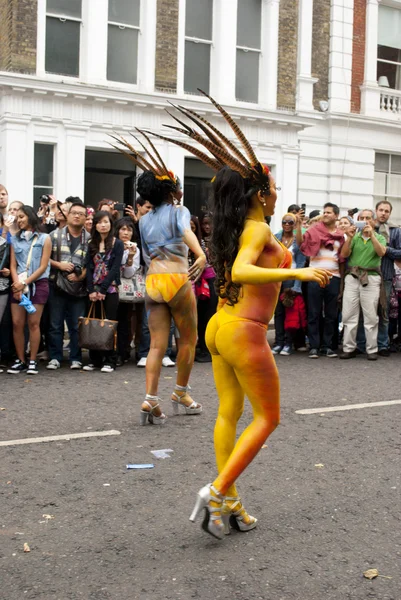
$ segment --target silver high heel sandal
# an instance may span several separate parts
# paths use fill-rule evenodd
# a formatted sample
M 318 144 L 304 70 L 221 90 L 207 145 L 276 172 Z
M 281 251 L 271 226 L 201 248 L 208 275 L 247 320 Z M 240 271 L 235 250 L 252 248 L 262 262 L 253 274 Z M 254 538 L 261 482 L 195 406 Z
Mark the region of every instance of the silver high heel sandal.
M 224 522 L 225 532 L 224 530 L 225 535 L 230 535 L 230 526 L 238 531 L 245 532 L 249 531 L 255 528 L 258 520 L 254 517 L 248 514 L 243 505 L 240 498 L 238 497 L 224 497 L 223 515 L 225 516 Z M 226 501 L 234 503 L 229 506 Z
M 143 410 L 141 407 L 140 414 L 140 425 L 145 425 L 147 420 L 152 424 L 157 425 L 163 425 L 168 417 L 163 413 L 157 416 L 153 415 L 155 408 L 156 410 L 159 406 L 160 397 L 146 394 L 145 401 L 142 403 L 149 407 L 149 410 Z M 151 405 L 150 401 L 156 401 L 155 405 Z
M 191 415 L 200 414 L 202 411 L 202 405 L 194 401 L 188 406 L 182 401 L 185 397 L 190 386 L 182 386 L 176 385 L 175 388 L 178 392 L 183 392 L 181 396 L 174 391 L 172 394 L 171 403 L 172 401 L 174 415 L 178 415 L 180 406 L 184 409 L 187 415 Z
M 224 520 L 227 520 L 228 514 L 226 518 L 222 513 L 223 496 L 214 488 L 212 484 L 208 484 L 199 491 L 193 512 L 189 518 L 190 521 L 194 522 L 203 509 L 205 512 L 202 527 L 207 533 L 218 539 L 223 539 L 226 526 Z M 214 502 L 220 506 L 210 506 L 210 502 Z

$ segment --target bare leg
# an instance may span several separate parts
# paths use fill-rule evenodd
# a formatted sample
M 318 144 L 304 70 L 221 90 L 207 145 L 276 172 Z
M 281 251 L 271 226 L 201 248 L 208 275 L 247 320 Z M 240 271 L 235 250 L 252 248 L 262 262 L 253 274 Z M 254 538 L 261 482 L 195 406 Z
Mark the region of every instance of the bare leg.
M 13 336 L 16 352 L 18 357 L 21 362 L 25 362 L 25 342 L 24 329 L 26 321 L 26 316 L 27 314 L 25 309 L 17 304 L 11 303 L 11 310 L 13 326 Z
M 40 329 L 40 323 L 42 314 L 44 309 L 44 305 L 35 305 L 36 312 L 28 315 L 29 338 L 30 340 L 30 360 L 36 361 L 37 353 L 39 348 L 41 336 Z

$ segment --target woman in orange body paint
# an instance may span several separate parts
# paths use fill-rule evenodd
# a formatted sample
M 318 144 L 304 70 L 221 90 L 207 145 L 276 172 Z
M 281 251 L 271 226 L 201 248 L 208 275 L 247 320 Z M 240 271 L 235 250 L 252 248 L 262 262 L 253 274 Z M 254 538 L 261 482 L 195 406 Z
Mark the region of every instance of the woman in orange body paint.
M 247 514 L 237 494 L 235 481 L 254 458 L 267 438 L 279 424 L 279 376 L 266 336 L 267 326 L 273 316 L 282 282 L 288 280 L 315 281 L 324 287 L 329 281 L 330 273 L 320 269 L 291 269 L 292 255 L 272 234 L 264 218 L 273 215 L 277 196 L 274 181 L 267 167 L 259 163 L 249 143 L 225 110 L 210 97 L 211 101 L 225 118 L 242 144 L 248 158 L 243 155 L 233 143 L 202 117 L 183 107 L 176 107 L 200 128 L 207 137 L 178 121 L 188 129 L 176 128 L 209 149 L 213 158 L 179 141 L 160 136 L 184 147 L 217 171 L 213 186 L 213 228 L 210 248 L 220 297 L 218 311 L 209 322 L 206 333 L 206 342 L 212 357 L 214 377 L 219 398 L 219 408 L 214 437 L 218 477 L 200 490 L 190 520 L 193 521 L 204 511 L 202 529 L 221 540 L 231 525 L 244 532 L 256 527 L 256 519 Z M 243 410 L 245 394 L 253 407 L 253 419 L 236 443 L 236 427 Z

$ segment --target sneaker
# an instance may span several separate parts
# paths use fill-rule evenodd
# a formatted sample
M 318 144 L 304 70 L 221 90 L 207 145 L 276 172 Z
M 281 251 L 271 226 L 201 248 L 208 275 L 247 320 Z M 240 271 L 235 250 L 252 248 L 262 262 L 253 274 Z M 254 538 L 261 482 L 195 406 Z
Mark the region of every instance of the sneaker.
M 46 369 L 51 370 L 56 370 L 60 368 L 61 367 L 60 362 L 56 359 L 52 359 L 48 364 L 46 367 Z
M 302 346 L 302 347 L 297 348 L 296 351 L 299 352 L 307 352 L 307 348 L 306 346 Z
M 290 356 L 292 354 L 292 350 L 290 346 L 283 346 L 285 347 L 281 350 L 280 355 L 286 356 Z
M 334 358 L 338 357 L 338 354 L 334 352 L 334 351 L 329 348 L 323 352 L 321 353 L 325 356 L 329 358 Z
M 137 367 L 141 367 L 142 368 L 146 367 L 147 358 L 146 357 L 142 357 L 137 363 Z
M 378 353 L 376 352 L 374 353 L 368 353 L 367 356 L 367 360 L 370 361 L 374 361 L 378 360 Z
M 18 358 L 13 365 L 7 370 L 7 373 L 14 374 L 18 374 L 27 371 L 27 365 L 19 360 Z
M 280 354 L 281 350 L 282 352 L 283 347 L 278 345 L 277 345 L 272 348 L 272 354 L 275 355 Z
M 0 369 L 0 373 L 3 373 L 3 369 Z
M 95 370 L 96 368 L 93 364 L 89 364 L 84 366 L 83 367 L 83 371 L 91 372 Z
M 114 372 L 114 368 L 110 365 L 106 364 L 101 368 L 101 372 L 104 373 L 109 373 Z
M 82 368 L 82 363 L 79 361 L 72 361 L 71 366 L 70 364 L 70 369 L 73 370 L 81 370 Z
M 165 367 L 174 367 L 176 363 L 171 360 L 170 357 L 166 356 L 162 359 L 162 366 Z
M 41 361 L 45 361 L 49 360 L 49 354 L 47 350 L 43 350 L 43 351 L 37 354 L 37 360 Z
M 208 363 L 212 362 L 212 358 L 209 352 L 207 351 L 203 351 L 205 352 L 198 352 L 195 356 L 195 361 L 201 363 Z
M 317 349 L 311 349 L 309 353 L 309 358 L 315 359 L 319 358 L 319 354 Z
M 28 365 L 27 374 L 34 374 L 34 375 L 38 374 L 39 371 L 38 370 L 37 362 L 33 360 L 30 360 Z
M 385 357 L 389 357 L 390 355 L 390 350 L 387 348 L 383 348 L 378 351 L 379 356 Z

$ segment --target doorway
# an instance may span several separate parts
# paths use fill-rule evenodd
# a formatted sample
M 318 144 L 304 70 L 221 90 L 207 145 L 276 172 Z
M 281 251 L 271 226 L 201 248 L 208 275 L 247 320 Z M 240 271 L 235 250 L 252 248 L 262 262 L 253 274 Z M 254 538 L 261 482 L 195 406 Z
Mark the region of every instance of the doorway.
M 214 176 L 214 172 L 200 161 L 196 159 L 188 158 L 185 161 L 184 192 L 184 204 L 193 215 L 200 216 L 209 209 L 209 200 L 212 187 L 211 180 Z
M 87 149 L 85 153 L 85 190 L 84 192 L 85 204 L 91 206 L 96 209 L 99 203 L 103 198 L 107 198 L 117 202 L 133 206 L 136 192 L 136 175 L 135 166 L 125 157 L 121 154 L 114 152 Z

